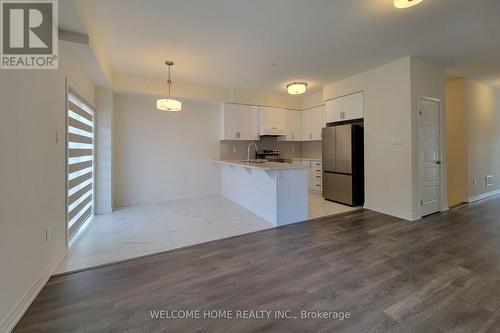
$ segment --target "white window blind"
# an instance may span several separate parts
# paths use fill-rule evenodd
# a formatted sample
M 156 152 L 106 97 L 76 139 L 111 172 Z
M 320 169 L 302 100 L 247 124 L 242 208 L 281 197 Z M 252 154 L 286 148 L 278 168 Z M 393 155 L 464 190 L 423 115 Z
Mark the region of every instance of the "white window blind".
M 74 92 L 70 89 L 67 102 L 67 215 L 68 237 L 71 237 L 78 229 L 94 212 L 94 141 L 95 125 L 94 118 L 95 112 L 87 103 Z

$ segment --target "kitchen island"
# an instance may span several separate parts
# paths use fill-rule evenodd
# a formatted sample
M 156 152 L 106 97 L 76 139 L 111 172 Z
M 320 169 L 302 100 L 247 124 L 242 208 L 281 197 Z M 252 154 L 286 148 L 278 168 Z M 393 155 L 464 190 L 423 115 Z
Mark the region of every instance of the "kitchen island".
M 269 162 L 261 163 L 248 163 L 244 161 L 215 161 L 221 166 L 221 194 L 236 203 L 276 226 L 280 226 L 307 220 L 308 216 L 308 172 L 306 166 L 288 163 Z

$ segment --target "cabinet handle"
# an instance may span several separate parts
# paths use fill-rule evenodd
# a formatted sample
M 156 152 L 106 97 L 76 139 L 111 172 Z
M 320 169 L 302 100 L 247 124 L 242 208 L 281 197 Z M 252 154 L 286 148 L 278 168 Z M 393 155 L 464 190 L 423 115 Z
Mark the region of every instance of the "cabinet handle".
M 317 184 L 316 185 L 316 186 L 321 187 L 321 185 Z
M 309 138 L 311 141 L 312 137 L 312 133 L 310 133 Z
M 316 176 L 316 178 L 321 178 L 321 176 Z

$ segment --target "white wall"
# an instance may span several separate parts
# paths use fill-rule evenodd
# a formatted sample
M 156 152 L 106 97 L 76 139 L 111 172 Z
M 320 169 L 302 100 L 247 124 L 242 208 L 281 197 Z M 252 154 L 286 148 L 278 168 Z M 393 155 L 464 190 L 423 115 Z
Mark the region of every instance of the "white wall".
M 216 194 L 220 194 L 220 184 L 219 169 L 212 161 L 217 160 L 219 152 L 219 113 L 220 107 L 218 103 L 195 102 L 187 100 L 183 101 L 183 110 L 179 112 L 164 112 L 156 110 L 156 97 L 148 95 L 129 95 L 115 94 L 114 101 L 114 161 L 113 165 L 114 175 L 114 198 L 116 206 L 129 205 Z
M 318 105 L 322 105 L 325 103 L 323 97 L 323 91 L 320 91 L 320 92 L 312 94 L 308 94 L 302 97 L 301 98 L 300 103 L 300 107 L 302 110 L 318 106 Z
M 96 143 L 96 157 L 95 192 L 96 196 L 95 201 L 95 210 L 96 214 L 109 213 L 113 211 L 112 156 L 112 150 L 113 136 L 112 129 L 114 108 L 113 101 L 113 91 L 109 88 L 103 88 L 101 87 L 96 89 Z
M 471 201 L 481 198 L 488 193 L 500 190 L 500 91 L 480 83 L 467 79 L 458 79 L 447 83 L 447 95 L 451 102 L 448 108 L 448 127 L 450 127 L 450 141 L 458 135 L 451 126 L 456 126 L 462 130 L 461 137 L 462 147 L 451 144 L 449 154 L 450 162 L 448 168 L 453 176 L 452 180 L 449 184 L 450 190 L 453 194 L 454 203 L 459 203 L 458 200 Z M 487 188 L 485 176 L 493 175 L 495 180 L 493 186 Z M 478 181 L 474 184 L 473 179 Z M 459 163 L 463 164 L 455 167 Z
M 2 159 L 0 166 L 0 299 L 0 331 L 6 330 L 17 321 L 37 289 L 41 287 L 66 253 L 65 190 L 65 113 L 66 76 L 74 89 L 91 103 L 94 103 L 94 86 L 78 63 L 74 62 L 68 43 L 60 42 L 59 47 L 60 70 L 2 70 L 0 78 L 0 152 Z M 49 225 L 52 229 L 52 240 L 45 242 L 45 229 Z M 56 142 L 56 134 L 60 141 Z
M 469 200 L 472 201 L 477 197 L 488 192 L 496 191 L 500 189 L 500 97 L 499 91 L 471 80 L 467 80 L 466 106 L 467 110 L 468 139 L 469 147 L 468 151 L 469 155 Z M 493 175 L 495 179 L 493 186 L 487 188 L 485 178 L 488 175 Z M 473 183 L 473 178 L 477 179 L 477 184 Z
M 468 152 L 469 148 L 468 141 L 468 135 L 466 97 L 466 80 L 460 79 L 455 79 L 446 81 L 446 144 L 447 148 L 446 153 L 446 162 L 445 166 L 448 172 L 448 182 L 447 186 L 448 194 L 448 203 L 450 207 L 468 201 L 469 195 Z
M 362 73 L 343 80 L 326 85 L 323 91 L 323 95 L 326 100 L 359 91 L 364 91 L 365 157 L 365 207 L 407 219 L 413 219 L 412 208 L 412 136 L 410 56 Z M 403 140 L 401 145 L 392 145 L 392 137 L 399 137 Z
M 187 98 L 195 100 L 214 102 L 230 102 L 246 104 L 261 105 L 280 107 L 295 109 L 301 109 L 301 96 L 293 95 L 269 93 L 250 90 L 244 90 L 210 86 L 199 84 L 175 81 L 172 85 L 172 96 L 179 98 Z M 149 94 L 159 96 L 164 96 L 167 92 L 166 79 L 136 75 L 119 73 L 113 73 L 113 90 L 118 93 L 129 94 Z

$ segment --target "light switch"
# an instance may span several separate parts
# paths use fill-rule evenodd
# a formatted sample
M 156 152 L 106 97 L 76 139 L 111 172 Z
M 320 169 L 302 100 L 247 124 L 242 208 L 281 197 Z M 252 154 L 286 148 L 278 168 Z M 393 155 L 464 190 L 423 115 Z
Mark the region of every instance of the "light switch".
M 392 137 L 392 145 L 402 145 L 402 138 L 400 137 Z
M 48 241 L 52 238 L 52 233 L 51 226 L 47 226 L 46 229 L 45 236 L 45 240 Z

